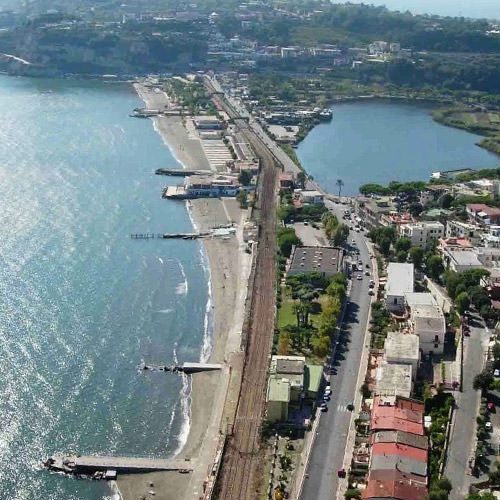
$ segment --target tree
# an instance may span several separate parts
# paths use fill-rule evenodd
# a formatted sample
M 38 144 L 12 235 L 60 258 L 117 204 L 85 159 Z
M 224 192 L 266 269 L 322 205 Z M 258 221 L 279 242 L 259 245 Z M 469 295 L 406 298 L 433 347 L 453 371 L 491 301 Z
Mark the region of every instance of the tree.
M 476 375 L 473 381 L 473 388 L 476 390 L 487 390 L 490 386 L 493 381 L 493 376 L 490 370 L 486 369 L 477 375 Z
M 300 186 L 298 187 L 304 188 L 307 180 L 307 177 L 304 171 L 302 171 L 302 170 L 298 172 L 297 177 L 297 184 Z
M 470 305 L 470 300 L 469 295 L 465 292 L 461 292 L 455 299 L 455 305 L 457 310 L 459 314 L 463 315 Z
M 378 244 L 381 252 L 384 256 L 388 256 L 390 253 L 391 244 L 391 240 L 388 238 L 383 237 Z
M 415 246 L 410 249 L 409 253 L 411 261 L 412 261 L 416 268 L 421 268 L 423 262 L 424 256 L 424 252 L 422 248 L 417 246 Z
M 489 492 L 484 492 L 486 493 L 475 493 L 469 494 L 466 498 L 466 500 L 495 500 L 496 498 L 494 494 Z
M 319 357 L 325 357 L 328 353 L 330 349 L 330 338 L 327 336 L 314 336 L 311 342 L 314 353 Z
M 344 183 L 342 179 L 337 179 L 336 182 L 336 184 L 338 188 L 338 194 L 340 200 L 342 188 L 344 185 Z
M 239 203 L 241 208 L 243 209 L 248 207 L 248 199 L 247 192 L 244 190 L 240 190 L 237 195 L 236 198 L 236 199 Z
M 496 341 L 492 349 L 492 353 L 495 361 L 497 362 L 500 361 L 500 343 Z
M 348 226 L 344 224 L 340 224 L 336 229 L 333 235 L 333 242 L 334 246 L 341 246 L 346 243 L 347 240 L 349 235 L 349 228 Z
M 437 255 L 432 255 L 427 258 L 426 265 L 427 271 L 430 277 L 436 280 L 438 280 L 440 276 L 444 271 L 444 266 L 441 257 Z
M 397 241 L 396 239 L 395 245 L 394 245 L 397 252 L 402 251 L 409 251 L 411 247 L 411 241 L 409 238 L 405 237 L 400 237 Z
M 433 487 L 435 487 L 438 489 L 443 490 L 449 493 L 452 489 L 452 485 L 450 481 L 447 477 L 443 476 L 443 477 L 439 479 L 434 483 Z
M 246 186 L 250 185 L 252 177 L 251 173 L 247 170 L 242 170 L 239 175 L 238 178 L 239 183 L 244 186 Z
M 448 193 L 444 193 L 438 200 L 438 203 L 441 208 L 445 209 L 449 209 L 454 199 L 452 195 Z
M 415 202 L 416 203 L 412 203 L 409 207 L 409 210 L 410 214 L 414 217 L 418 217 L 423 211 L 423 207 L 421 203 Z
M 278 231 L 277 242 L 280 253 L 285 257 L 290 257 L 291 251 L 293 246 L 301 245 L 302 243 L 300 239 L 296 234 L 294 228 L 283 228 Z
M 397 261 L 403 263 L 407 261 L 407 255 L 408 257 L 407 251 L 403 250 L 401 250 L 396 254 Z

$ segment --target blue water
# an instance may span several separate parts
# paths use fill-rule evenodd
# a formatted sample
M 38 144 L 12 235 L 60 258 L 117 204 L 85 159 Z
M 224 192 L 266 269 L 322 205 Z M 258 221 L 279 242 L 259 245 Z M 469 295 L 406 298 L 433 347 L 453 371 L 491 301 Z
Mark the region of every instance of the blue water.
M 191 230 L 191 223 L 184 204 L 160 199 L 164 178 L 151 174 L 155 167 L 174 165 L 174 160 L 149 121 L 127 117 L 130 111 L 142 103 L 130 88 L 96 84 L 0 77 L 0 81 L 0 327 L 0 499 L 95 500 L 109 493 L 101 484 L 64 478 L 39 469 L 39 462 L 54 452 L 105 453 L 167 456 L 175 451 L 185 437 L 186 395 L 190 387 L 175 375 L 138 373 L 137 366 L 142 359 L 158 363 L 199 359 L 206 332 L 205 320 L 208 292 L 207 274 L 200 243 L 191 241 L 133 241 L 129 233 Z
M 344 182 L 343 194 L 356 195 L 360 185 L 371 182 L 386 184 L 391 181 L 428 180 L 432 172 L 466 167 L 475 168 L 486 168 L 500 166 L 499 157 L 475 145 L 482 138 L 466 131 L 443 126 L 432 120 L 429 106 L 400 103 L 371 101 L 340 104 L 334 107 L 332 121 L 315 127 L 297 149 L 297 154 L 306 171 L 331 192 L 337 193 L 336 180 L 341 178 Z
M 392 10 L 406 11 L 408 10 L 415 14 L 433 14 L 443 16 L 450 16 L 454 17 L 459 16 L 475 18 L 500 19 L 500 2 L 497 0 L 397 0 L 372 0 L 368 1 L 360 0 L 350 0 L 351 3 L 361 3 L 378 5 L 383 5 Z M 334 0 L 334 3 L 345 3 L 341 0 Z

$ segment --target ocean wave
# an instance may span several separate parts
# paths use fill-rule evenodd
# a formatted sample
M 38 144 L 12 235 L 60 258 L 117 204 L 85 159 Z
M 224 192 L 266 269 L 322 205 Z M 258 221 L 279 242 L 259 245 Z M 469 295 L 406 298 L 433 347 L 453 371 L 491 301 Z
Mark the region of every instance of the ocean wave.
M 178 261 L 179 267 L 183 280 L 177 284 L 176 290 L 176 294 L 179 295 L 187 295 L 188 291 L 189 291 L 188 282 L 184 267 L 181 261 L 179 259 Z
M 174 453 L 176 457 L 183 449 L 187 441 L 189 435 L 191 424 L 191 381 L 189 376 L 183 373 L 182 374 L 182 387 L 180 392 L 181 398 L 181 409 L 183 418 L 179 432 L 177 436 L 178 445 Z
M 203 342 L 200 354 L 200 362 L 207 362 L 211 354 L 212 350 L 213 324 L 213 311 L 212 288 L 212 280 L 210 267 L 207 254 L 204 247 L 201 243 L 199 246 L 200 250 L 201 260 L 203 270 L 207 279 L 208 291 L 207 301 L 205 311 L 204 323 Z

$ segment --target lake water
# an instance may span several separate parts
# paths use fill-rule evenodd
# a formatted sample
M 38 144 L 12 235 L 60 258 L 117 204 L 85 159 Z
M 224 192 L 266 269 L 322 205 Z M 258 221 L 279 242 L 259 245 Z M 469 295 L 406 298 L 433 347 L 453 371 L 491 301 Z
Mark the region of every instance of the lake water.
M 142 104 L 131 88 L 60 81 L 1 77 L 0 84 L 0 357 L 3 366 L 0 381 L 0 498 L 7 500 L 96 500 L 110 493 L 102 484 L 60 477 L 40 469 L 39 463 L 55 452 L 102 453 L 166 456 L 175 452 L 186 437 L 189 387 L 179 376 L 138 372 L 137 367 L 142 360 L 165 363 L 200 360 L 201 345 L 207 344 L 208 327 L 205 323 L 208 292 L 207 272 L 201 244 L 191 241 L 138 241 L 130 239 L 130 233 L 181 231 L 193 228 L 184 204 L 160 199 L 164 178 L 153 175 L 154 168 L 176 164 L 149 120 L 129 118 L 129 111 Z
M 315 127 L 297 149 L 297 154 L 307 172 L 331 192 L 337 192 L 336 180 L 340 178 L 346 183 L 343 192 L 352 195 L 357 194 L 360 185 L 370 182 L 385 184 L 391 181 L 427 180 L 433 171 L 466 167 L 479 168 L 500 166 L 499 158 L 474 144 L 482 138 L 465 131 L 444 126 L 432 120 L 429 106 L 387 102 L 371 101 L 340 104 L 334 107 L 332 121 Z
M 358 0 L 350 0 L 351 3 L 361 3 L 379 5 L 384 5 L 391 10 L 410 11 L 416 14 L 432 14 L 444 16 L 461 16 L 475 18 L 500 19 L 500 2 L 497 0 L 398 0 L 372 0 L 368 1 Z M 334 0 L 334 3 L 345 3 L 341 1 Z

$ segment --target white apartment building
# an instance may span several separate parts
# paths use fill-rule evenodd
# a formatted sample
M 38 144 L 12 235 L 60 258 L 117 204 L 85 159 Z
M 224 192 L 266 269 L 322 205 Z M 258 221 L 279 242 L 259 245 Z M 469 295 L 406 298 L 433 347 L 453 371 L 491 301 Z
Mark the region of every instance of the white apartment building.
M 400 235 L 408 238 L 411 240 L 412 246 L 418 246 L 424 248 L 433 241 L 443 237 L 445 230 L 444 225 L 439 222 L 430 221 L 428 222 L 422 222 L 405 224 L 400 226 Z
M 388 309 L 393 312 L 403 311 L 405 306 L 405 294 L 414 291 L 414 265 L 405 263 L 391 263 L 388 264 L 387 271 L 386 298 L 386 304 Z
M 443 311 L 432 294 L 427 293 L 406 293 L 405 298 L 406 302 L 410 310 L 410 322 L 413 328 L 413 333 L 419 337 L 419 348 L 422 353 L 427 354 L 431 352 L 437 354 L 442 354 L 446 329 L 446 324 Z

